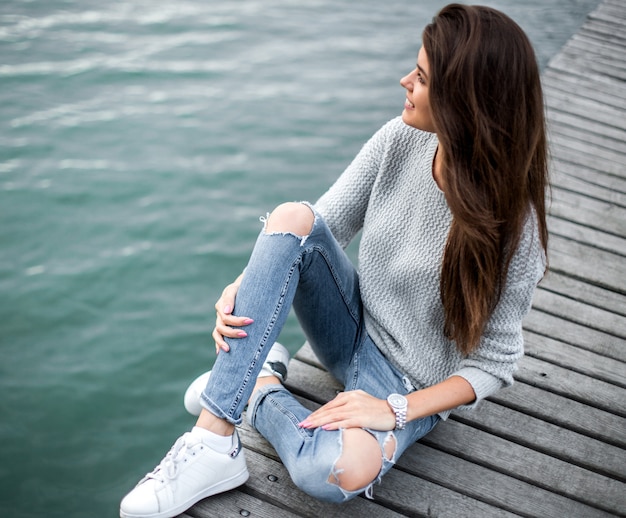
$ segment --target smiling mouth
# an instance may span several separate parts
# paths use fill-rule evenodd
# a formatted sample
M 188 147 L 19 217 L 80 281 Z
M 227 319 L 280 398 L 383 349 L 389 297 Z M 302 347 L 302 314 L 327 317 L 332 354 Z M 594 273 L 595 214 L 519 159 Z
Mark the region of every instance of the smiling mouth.
M 408 109 L 414 109 L 415 107 L 416 106 L 407 99 L 409 98 L 405 99 L 404 107 Z

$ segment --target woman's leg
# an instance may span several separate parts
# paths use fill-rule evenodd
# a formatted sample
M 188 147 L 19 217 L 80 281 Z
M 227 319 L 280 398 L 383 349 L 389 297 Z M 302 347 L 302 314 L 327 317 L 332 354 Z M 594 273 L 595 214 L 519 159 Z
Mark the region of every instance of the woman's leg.
M 333 262 L 328 251 L 338 248 L 328 229 L 321 219 L 315 217 L 308 206 L 300 204 L 286 204 L 276 210 L 259 236 L 237 296 L 235 313 L 254 317 L 254 323 L 246 327 L 247 337 L 235 340 L 228 339 L 230 350 L 219 354 L 209 381 L 201 397 L 201 403 L 205 409 L 194 429 L 180 437 L 159 465 L 140 482 L 123 500 L 120 507 L 120 515 L 125 517 L 166 518 L 177 515 L 202 498 L 241 485 L 248 475 L 237 434 L 227 437 L 233 430 L 233 425 L 240 422 L 243 409 L 252 393 L 259 372 L 287 317 L 300 281 L 316 274 L 318 263 Z M 336 327 L 336 333 L 343 337 L 338 343 L 345 344 L 346 350 L 333 357 L 338 364 L 348 365 L 356 342 L 353 335 L 358 328 L 354 321 L 359 310 L 351 307 L 347 314 L 348 325 Z M 321 291 L 327 288 L 326 284 L 337 284 L 336 277 L 327 277 L 314 281 Z M 354 285 L 348 290 L 357 294 L 356 274 L 352 267 L 345 283 Z M 339 309 L 345 311 L 346 301 L 342 299 Z M 295 399 L 279 386 L 293 404 Z M 316 473 L 324 475 L 324 469 L 317 469 Z M 319 443 L 328 442 L 328 435 Z M 325 451 L 332 452 L 331 448 L 323 447 Z
M 320 499 L 341 502 L 359 493 L 376 478 L 382 467 L 381 455 L 376 438 L 364 429 L 353 429 L 335 432 L 303 430 L 298 425 L 310 412 L 297 401 L 288 391 L 278 384 L 271 385 L 264 379 L 262 385 L 253 397 L 248 412 L 249 421 L 273 444 L 296 483 L 304 490 Z M 320 360 L 343 383 L 348 382 L 345 375 L 353 370 L 349 367 L 365 335 L 362 322 L 362 310 L 356 270 L 323 221 L 318 219 L 314 229 L 304 243 L 308 250 L 302 260 L 298 285 L 294 300 L 294 308 L 308 339 Z M 309 208 L 291 204 L 289 214 L 281 209 L 274 212 L 268 221 L 267 232 L 280 234 L 294 232 L 297 239 L 302 239 L 292 223 L 299 221 L 298 213 Z
M 372 435 L 361 429 L 330 431 L 300 428 L 298 424 L 310 414 L 310 410 L 301 405 L 295 397 L 281 385 L 265 385 L 255 392 L 247 412 L 248 421 L 273 445 L 295 484 L 308 494 L 321 500 L 338 503 L 343 502 L 361 493 L 376 477 L 381 468 L 380 451 L 376 440 Z M 362 440 L 368 441 L 359 447 L 353 448 L 347 443 L 351 442 L 355 445 Z
M 304 430 L 297 425 L 311 413 L 280 385 L 269 385 L 261 388 L 253 397 L 248 412 L 249 421 L 273 444 L 297 485 L 306 492 L 321 499 L 336 502 L 344 501 L 370 488 L 372 484 L 390 469 L 404 450 L 432 429 L 438 420 L 436 416 L 412 422 L 403 431 L 381 432 L 359 429 L 351 429 L 331 432 L 320 429 Z M 361 389 L 382 399 L 394 392 L 406 394 L 413 389 L 408 381 L 382 354 L 366 333 L 362 317 L 362 308 L 356 271 L 332 236 L 326 235 L 304 262 L 293 304 L 297 316 L 316 355 L 335 377 L 344 383 L 346 390 Z M 317 233 L 330 231 L 321 221 Z
M 289 203 L 280 206 L 272 213 L 257 240 L 237 295 L 234 313 L 251 317 L 255 322 L 245 327 L 247 337 L 227 340 L 230 352 L 220 351 L 208 383 L 201 396 L 201 405 L 216 417 L 232 425 L 240 423 L 243 410 L 251 395 L 258 375 L 273 343 L 277 339 L 287 317 L 296 293 L 302 291 L 305 298 L 316 292 L 324 295 L 316 298 L 317 305 L 305 309 L 334 340 L 326 342 L 316 351 L 337 376 L 346 371 L 361 336 L 360 307 L 357 273 L 324 222 L 307 204 Z
M 384 398 L 390 393 L 405 390 L 401 375 L 384 373 L 377 388 L 372 386 L 371 379 L 377 381 L 381 373 L 367 376 L 368 362 L 362 362 L 362 347 L 365 342 L 380 354 L 364 331 L 357 273 L 321 218 L 314 218 L 310 208 L 301 204 L 286 204 L 278 208 L 270 217 L 256 245 L 238 294 L 236 312 L 254 317 L 255 323 L 246 328 L 247 339 L 230 340 L 231 352 L 220 356 L 203 397 L 206 408 L 220 387 L 226 400 L 240 387 L 239 411 L 223 415 L 230 422 L 234 422 L 245 404 L 268 350 L 277 337 L 292 301 L 299 319 L 317 355 L 330 371 L 351 390 L 363 380 L 364 390 Z M 333 432 L 301 429 L 298 425 L 310 412 L 280 385 L 268 385 L 259 389 L 251 401 L 248 413 L 250 421 L 275 447 L 296 483 L 304 490 L 321 499 L 340 502 L 359 494 L 395 461 L 396 452 L 404 449 L 410 441 L 397 441 L 394 434 L 352 429 Z M 381 354 L 381 363 L 388 364 Z M 247 362 L 240 358 L 248 354 Z M 248 343 L 247 349 L 238 348 Z
M 326 431 L 321 428 L 313 429 L 303 429 L 298 426 L 311 412 L 303 406 L 280 384 L 263 386 L 255 392 L 247 412 L 250 423 L 266 437 L 277 451 L 295 483 L 304 491 L 321 500 L 340 503 L 364 492 L 370 497 L 374 483 L 390 470 L 404 451 L 431 430 L 440 419 L 437 415 L 409 422 L 404 430 L 384 432 L 357 428 L 334 431 Z M 347 375 L 353 382 L 346 390 L 361 389 L 377 397 L 384 398 L 392 392 L 406 394 L 413 390 L 407 379 L 387 361 L 368 336 L 357 352 Z

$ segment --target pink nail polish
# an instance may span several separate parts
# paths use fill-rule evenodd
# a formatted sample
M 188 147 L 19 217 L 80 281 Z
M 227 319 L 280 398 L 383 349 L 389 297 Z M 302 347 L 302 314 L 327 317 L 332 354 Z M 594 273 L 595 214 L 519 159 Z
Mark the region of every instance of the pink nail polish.
M 239 337 L 243 338 L 248 336 L 246 332 L 242 331 L 240 331 L 237 333 L 238 337 Z
M 245 320 L 244 321 L 244 325 L 248 325 L 253 323 L 254 321 L 254 320 L 249 318 Z
M 223 308 L 223 312 L 226 314 L 229 314 L 231 311 L 231 307 L 228 305 L 227 305 Z

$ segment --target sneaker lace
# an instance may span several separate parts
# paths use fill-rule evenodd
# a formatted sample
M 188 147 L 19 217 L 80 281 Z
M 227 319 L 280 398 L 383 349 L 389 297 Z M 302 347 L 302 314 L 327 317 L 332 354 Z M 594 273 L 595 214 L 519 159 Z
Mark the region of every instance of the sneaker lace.
M 187 432 L 176 441 L 170 450 L 159 464 L 155 468 L 152 472 L 147 474 L 143 479 L 154 479 L 163 483 L 167 479 L 171 479 L 175 478 L 178 472 L 179 464 L 186 461 L 190 449 L 196 445 L 201 441 Z

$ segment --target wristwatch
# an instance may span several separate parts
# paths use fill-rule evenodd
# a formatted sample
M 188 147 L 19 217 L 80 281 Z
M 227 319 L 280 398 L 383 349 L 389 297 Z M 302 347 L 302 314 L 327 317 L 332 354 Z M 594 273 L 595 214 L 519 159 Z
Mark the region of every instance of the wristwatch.
M 395 414 L 396 418 L 396 423 L 395 430 L 401 430 L 405 428 L 408 403 L 406 397 L 396 393 L 388 395 L 387 401 L 389 405 Z

